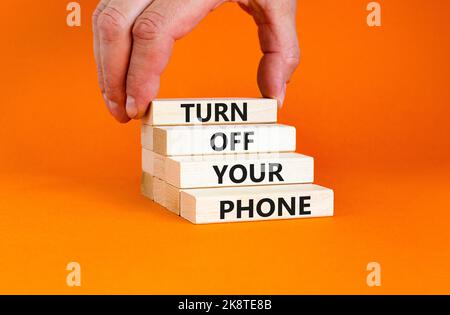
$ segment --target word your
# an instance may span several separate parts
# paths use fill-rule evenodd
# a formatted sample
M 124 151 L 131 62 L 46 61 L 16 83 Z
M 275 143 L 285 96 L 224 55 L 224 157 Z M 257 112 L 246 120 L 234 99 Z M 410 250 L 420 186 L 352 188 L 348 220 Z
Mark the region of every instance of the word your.
M 255 169 L 255 164 L 250 164 L 248 171 L 246 166 L 239 164 L 234 165 L 229 168 L 228 175 L 230 179 L 233 183 L 243 183 L 249 177 L 252 182 L 257 183 L 264 181 L 266 177 L 266 163 L 261 163 L 259 173 Z M 279 163 L 268 163 L 268 176 L 269 182 L 273 182 L 275 177 L 281 182 L 285 181 L 280 174 L 283 166 Z M 213 164 L 213 168 L 216 173 L 218 180 L 218 184 L 223 184 L 224 176 L 229 166 L 230 165 L 225 165 L 220 168 L 219 166 Z
M 309 196 L 300 196 L 298 199 L 298 203 L 296 202 L 297 198 L 292 196 L 289 203 L 284 198 L 280 197 L 275 201 L 269 198 L 264 198 L 255 203 L 253 199 L 249 199 L 248 206 L 242 206 L 242 200 L 237 200 L 236 204 L 230 200 L 226 200 L 220 201 L 220 219 L 224 220 L 227 213 L 236 212 L 236 218 L 242 218 L 242 214 L 244 211 L 248 212 L 248 218 L 253 218 L 255 210 L 259 217 L 269 217 L 275 214 L 279 217 L 283 216 L 285 209 L 290 216 L 301 215 L 310 215 L 311 211 L 304 210 L 310 206 L 310 204 L 306 202 L 312 198 Z M 266 204 L 267 209 L 263 210 Z
M 236 150 L 236 144 L 241 143 L 241 142 L 238 138 L 242 136 L 243 133 L 244 146 L 244 150 L 248 150 L 248 146 L 249 144 L 254 142 L 254 140 L 249 138 L 252 134 L 253 136 L 254 134 L 253 130 L 252 132 L 231 132 L 229 137 L 230 139 L 230 148 L 231 152 Z M 225 133 L 221 132 L 216 132 L 218 133 L 213 134 L 210 140 L 211 146 L 214 151 L 222 151 L 226 149 L 228 145 L 228 137 Z M 221 145 L 217 145 L 217 140 L 215 139 L 221 139 Z
M 206 113 L 203 117 L 202 112 L 202 103 L 194 104 L 181 104 L 180 106 L 185 109 L 185 122 L 190 123 L 194 114 L 195 116 L 194 121 L 205 122 L 213 121 L 218 122 L 222 121 L 223 122 L 236 121 L 237 114 L 242 121 L 247 121 L 247 103 L 243 102 L 241 106 L 236 103 L 232 103 L 229 105 L 225 103 L 206 103 Z M 193 114 L 192 111 L 196 111 Z
M 81 8 L 79 3 L 75 2 L 71 2 L 67 4 L 66 9 L 66 10 L 71 12 L 66 16 L 66 22 L 69 27 L 73 27 L 77 26 L 77 27 L 81 26 Z

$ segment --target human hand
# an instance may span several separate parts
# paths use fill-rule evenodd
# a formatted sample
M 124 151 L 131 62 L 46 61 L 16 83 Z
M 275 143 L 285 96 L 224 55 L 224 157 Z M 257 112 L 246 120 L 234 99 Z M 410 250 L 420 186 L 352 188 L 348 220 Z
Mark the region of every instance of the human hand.
M 160 84 L 160 77 L 170 58 L 174 42 L 187 34 L 210 12 L 227 0 L 101 0 L 93 15 L 94 49 L 100 87 L 110 112 L 118 121 L 124 123 L 132 119 L 139 119 L 144 115 L 150 102 L 156 97 Z M 261 49 L 264 54 L 259 65 L 257 79 L 260 90 L 263 96 L 277 99 L 280 107 L 283 102 L 287 84 L 299 61 L 299 49 L 296 31 L 296 0 L 234 0 L 246 11 L 252 15 L 257 25 Z

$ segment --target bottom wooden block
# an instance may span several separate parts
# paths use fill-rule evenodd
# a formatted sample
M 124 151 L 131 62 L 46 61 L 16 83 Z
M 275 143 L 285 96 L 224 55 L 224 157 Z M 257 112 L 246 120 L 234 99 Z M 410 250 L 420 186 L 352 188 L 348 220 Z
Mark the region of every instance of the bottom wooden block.
M 281 185 L 234 187 L 181 190 L 180 209 L 181 216 L 196 224 L 211 223 L 245 221 L 299 218 L 333 216 L 333 190 L 312 184 L 294 184 L 292 185 Z
M 230 222 L 264 220 L 333 216 L 333 190 L 313 184 L 297 184 L 250 186 L 192 189 L 180 189 L 150 174 L 143 172 L 141 189 L 143 194 L 174 213 L 196 224 Z

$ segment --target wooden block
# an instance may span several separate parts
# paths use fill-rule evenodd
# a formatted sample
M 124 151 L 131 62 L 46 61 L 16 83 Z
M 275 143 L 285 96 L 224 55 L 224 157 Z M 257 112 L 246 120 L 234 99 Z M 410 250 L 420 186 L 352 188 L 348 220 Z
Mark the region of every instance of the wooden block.
M 154 200 L 154 194 L 153 177 L 152 175 L 148 173 L 142 172 L 141 181 L 141 193 L 148 198 L 152 200 Z
M 165 207 L 172 212 L 178 215 L 180 215 L 180 194 L 182 190 L 167 183 L 166 182 L 165 191 Z
M 142 193 L 146 196 L 177 215 L 182 216 L 194 223 L 210 223 L 261 220 L 282 219 L 304 217 L 327 216 L 333 215 L 333 191 L 319 186 L 310 184 L 253 186 L 193 189 L 181 189 L 147 173 L 143 172 L 142 181 Z M 248 208 L 249 204 L 253 203 L 252 216 Z M 275 208 L 270 215 L 271 208 L 271 199 Z M 290 203 L 294 197 L 294 206 Z M 222 210 L 223 220 L 220 216 Z M 281 210 L 281 215 L 277 212 Z
M 174 186 L 180 188 L 192 188 L 255 185 L 279 184 L 312 183 L 314 179 L 314 161 L 312 157 L 307 156 L 300 154 L 299 153 L 271 153 L 249 154 L 210 155 L 190 156 L 179 156 L 165 157 L 164 168 L 163 172 L 158 169 L 158 174 L 163 173 L 162 177 L 165 181 Z
M 181 190 L 150 174 L 143 171 L 142 176 L 142 180 L 141 191 L 143 195 L 147 197 L 176 214 L 179 215 L 180 211 L 180 194 Z
M 277 118 L 277 101 L 273 99 L 261 98 L 219 98 L 205 99 L 158 99 L 153 101 L 150 106 L 148 114 L 142 119 L 142 123 L 148 125 L 181 125 L 204 124 L 224 124 L 265 123 L 276 122 Z
M 141 145 L 147 149 L 151 151 L 153 150 L 153 127 L 143 126 L 141 128 Z
M 211 154 L 273 152 L 288 152 L 295 151 L 296 147 L 296 136 L 295 127 L 279 124 L 259 124 L 257 125 L 216 125 L 194 126 L 171 126 L 153 127 L 145 126 L 142 128 L 153 128 L 152 134 L 153 140 L 152 145 L 152 149 L 143 144 L 143 147 L 165 156 L 180 155 L 192 155 Z
M 145 196 L 154 201 L 165 207 L 166 205 L 166 187 L 167 183 L 151 174 L 142 171 L 141 186 L 141 193 Z
M 333 216 L 333 190 L 312 184 L 296 184 L 294 185 L 281 185 L 214 188 L 181 190 L 180 215 L 195 224 L 247 221 L 281 219 Z
M 142 170 L 147 173 L 162 179 L 164 179 L 164 165 L 166 157 L 163 156 L 153 152 L 142 147 L 142 151 L 141 155 L 142 157 L 141 162 L 142 166 Z
M 166 182 L 156 177 L 153 177 L 153 185 L 154 201 L 158 203 L 164 207 L 166 207 L 166 202 L 165 204 L 166 198 L 165 199 L 166 187 Z

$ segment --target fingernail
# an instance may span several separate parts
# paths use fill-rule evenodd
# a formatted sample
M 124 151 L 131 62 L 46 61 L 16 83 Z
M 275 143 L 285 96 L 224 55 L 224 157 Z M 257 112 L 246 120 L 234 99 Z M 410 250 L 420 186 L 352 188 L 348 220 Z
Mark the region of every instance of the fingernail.
M 108 108 L 110 112 L 114 114 L 118 107 L 118 104 L 108 99 L 108 98 L 104 92 L 103 97 Z
M 283 87 L 279 97 L 278 98 L 278 107 L 281 108 L 283 104 L 285 98 L 287 85 L 285 82 L 283 85 Z
M 126 109 L 127 115 L 131 118 L 135 118 L 138 114 L 138 110 L 135 101 L 134 97 L 130 96 L 127 96 L 126 103 Z
M 108 101 L 108 106 L 111 112 L 113 112 L 113 113 L 117 111 L 118 105 L 116 102 L 109 100 Z
M 112 115 L 116 118 L 124 115 L 122 112 L 123 110 L 119 107 L 118 103 L 115 102 L 110 100 L 106 97 L 106 102 L 109 110 Z

